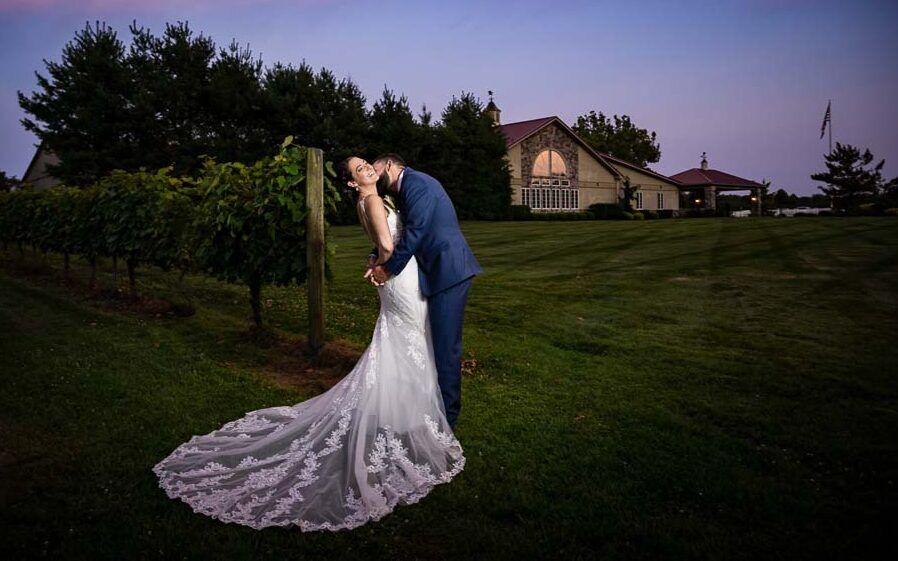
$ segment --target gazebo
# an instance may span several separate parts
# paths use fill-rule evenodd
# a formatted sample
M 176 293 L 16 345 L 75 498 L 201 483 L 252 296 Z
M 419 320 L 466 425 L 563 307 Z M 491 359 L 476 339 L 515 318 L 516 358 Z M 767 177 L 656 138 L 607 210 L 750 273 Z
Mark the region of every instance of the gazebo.
M 741 191 L 748 190 L 752 192 L 752 200 L 757 206 L 757 214 L 761 216 L 761 198 L 764 185 L 756 182 L 714 169 L 709 169 L 706 154 L 702 153 L 701 168 L 694 168 L 669 176 L 680 184 L 681 202 L 680 207 L 683 211 L 690 209 L 701 212 L 710 211 L 715 213 L 717 206 L 716 201 L 717 193 L 725 191 Z

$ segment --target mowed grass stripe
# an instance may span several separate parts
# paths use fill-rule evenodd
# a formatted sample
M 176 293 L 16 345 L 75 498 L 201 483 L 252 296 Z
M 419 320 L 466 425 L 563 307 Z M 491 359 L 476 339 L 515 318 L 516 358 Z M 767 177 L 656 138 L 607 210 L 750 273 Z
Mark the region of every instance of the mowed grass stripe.
M 196 516 L 158 490 L 149 468 L 179 443 L 252 409 L 299 401 L 309 395 L 275 386 L 258 372 L 265 367 L 263 353 L 243 336 L 248 323 L 245 289 L 190 275 L 180 288 L 174 274 L 141 270 L 140 289 L 158 297 L 191 298 L 199 312 L 189 319 L 149 318 L 109 311 L 48 281 L 0 276 L 0 347 L 6 392 L 0 400 L 3 432 L 11 435 L 4 472 L 19 482 L 4 506 L 9 541 L 21 555 L 56 554 L 69 557 L 310 558 L 662 558 L 872 558 L 890 548 L 885 513 L 895 505 L 897 386 L 895 382 L 898 221 L 887 219 L 787 219 L 781 220 L 668 220 L 641 222 L 466 223 L 462 226 L 486 272 L 474 282 L 467 314 L 464 351 L 477 367 L 464 380 L 464 405 L 458 432 L 469 460 L 465 473 L 418 504 L 355 532 L 332 535 L 250 531 Z M 355 226 L 331 231 L 337 253 L 327 303 L 329 333 L 364 349 L 377 313 L 376 294 L 361 281 L 363 258 L 370 246 Z M 271 288 L 264 291 L 266 320 L 278 331 L 303 334 L 306 308 L 303 288 Z M 86 268 L 76 261 L 75 278 L 86 280 Z M 111 282 L 105 267 L 100 282 Z

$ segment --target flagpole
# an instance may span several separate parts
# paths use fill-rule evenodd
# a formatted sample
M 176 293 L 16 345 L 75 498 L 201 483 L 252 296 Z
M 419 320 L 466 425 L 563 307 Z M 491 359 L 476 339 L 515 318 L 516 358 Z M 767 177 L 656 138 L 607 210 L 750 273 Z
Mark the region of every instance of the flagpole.
M 832 121 L 831 102 L 831 98 L 828 103 L 828 106 L 830 110 L 829 113 L 830 118 L 829 121 L 829 154 L 832 155 Z

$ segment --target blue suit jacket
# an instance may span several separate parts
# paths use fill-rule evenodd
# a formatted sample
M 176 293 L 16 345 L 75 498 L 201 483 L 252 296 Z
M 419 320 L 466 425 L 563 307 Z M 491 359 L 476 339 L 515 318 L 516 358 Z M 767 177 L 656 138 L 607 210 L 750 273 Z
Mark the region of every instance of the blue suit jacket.
M 428 297 L 483 272 L 460 229 L 454 207 L 449 197 L 439 182 L 431 176 L 406 167 L 403 175 L 399 194 L 404 230 L 400 241 L 395 247 L 390 259 L 384 263 L 385 268 L 394 275 L 399 274 L 413 256 L 418 259 L 420 287 L 424 295 Z

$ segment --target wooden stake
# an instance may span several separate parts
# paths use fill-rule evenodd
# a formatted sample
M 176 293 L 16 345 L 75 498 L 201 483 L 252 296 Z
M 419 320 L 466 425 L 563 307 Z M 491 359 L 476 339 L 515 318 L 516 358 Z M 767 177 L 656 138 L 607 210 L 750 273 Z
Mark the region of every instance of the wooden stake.
M 307 207 L 309 211 L 307 222 L 307 244 L 309 333 L 308 342 L 311 353 L 316 356 L 323 346 L 325 325 L 324 316 L 324 212 L 323 189 L 323 150 L 309 147 L 307 158 L 306 195 Z

